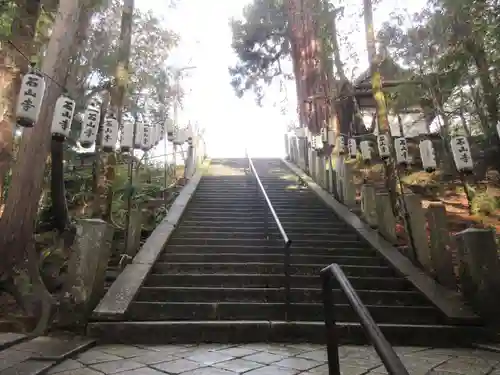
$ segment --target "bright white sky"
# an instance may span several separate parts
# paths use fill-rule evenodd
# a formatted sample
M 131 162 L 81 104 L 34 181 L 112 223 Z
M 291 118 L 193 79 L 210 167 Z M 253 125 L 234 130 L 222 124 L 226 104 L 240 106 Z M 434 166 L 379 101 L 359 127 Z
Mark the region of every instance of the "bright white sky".
M 193 65 L 197 67 L 189 73 L 190 77 L 183 80 L 183 86 L 188 92 L 179 118 L 181 127 L 189 121 L 198 123 L 205 128 L 209 155 L 213 157 L 243 157 L 246 145 L 253 156 L 266 157 L 279 157 L 284 155 L 284 135 L 287 123 L 291 120 L 295 120 L 295 96 L 294 85 L 290 84 L 288 89 L 289 109 L 286 116 L 281 115 L 278 107 L 272 105 L 279 102 L 283 96 L 276 87 L 269 89 L 266 93 L 267 102 L 263 108 L 259 108 L 250 93 L 241 100 L 236 97 L 230 84 L 228 68 L 237 60 L 231 48 L 231 32 L 228 20 L 232 17 L 240 17 L 244 6 L 252 0 L 180 0 L 176 10 L 163 5 L 161 0 L 136 0 L 137 6 L 144 11 L 151 10 L 164 19 L 167 26 L 181 35 L 181 43 L 167 62 L 168 65 L 179 67 Z M 339 26 L 340 32 L 347 35 L 359 57 L 358 72 L 362 72 L 367 66 L 362 18 L 355 17 L 342 20 Z M 376 29 L 389 18 L 389 13 L 397 9 L 410 6 L 410 11 L 417 11 L 425 4 L 425 0 L 383 0 L 374 15 Z M 362 6 L 362 0 L 347 0 L 346 15 L 358 11 Z M 155 154 L 163 154 L 163 150 L 156 150 Z

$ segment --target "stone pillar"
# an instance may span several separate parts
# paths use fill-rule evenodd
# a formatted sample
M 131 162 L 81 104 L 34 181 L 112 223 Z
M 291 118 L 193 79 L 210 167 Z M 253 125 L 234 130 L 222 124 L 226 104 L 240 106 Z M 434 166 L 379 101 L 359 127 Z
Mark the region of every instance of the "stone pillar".
M 76 226 L 76 233 L 75 240 L 71 249 L 71 254 L 68 264 L 68 277 L 64 289 L 75 306 L 75 311 L 80 312 L 85 316 L 92 311 L 103 296 L 106 270 L 110 256 L 113 233 L 113 227 L 104 221 L 99 219 L 86 219 L 79 220 Z
M 344 168 L 345 162 L 343 158 L 341 157 L 337 157 L 336 159 L 336 163 L 335 167 L 336 171 L 335 176 L 336 174 L 336 187 L 338 194 L 338 198 L 341 203 L 344 203 L 344 186 L 343 182 L 344 174 Z
M 292 159 L 292 156 L 290 146 L 291 138 L 288 133 L 286 133 L 284 134 L 285 148 L 285 154 L 288 159 Z
M 130 257 L 134 257 L 137 253 L 139 249 L 140 245 L 141 236 L 142 220 L 143 216 L 140 209 L 132 209 L 130 213 L 130 217 L 129 226 L 127 233 L 127 243 L 126 254 L 130 256 Z
M 394 244 L 398 243 L 397 242 L 396 227 L 396 219 L 393 212 L 389 194 L 387 192 L 379 193 L 375 194 L 376 202 L 376 210 L 378 226 L 378 230 L 383 237 L 388 241 Z
M 458 233 L 454 236 L 457 244 L 457 253 L 459 264 L 459 281 L 461 285 L 461 290 L 464 296 L 475 308 L 483 317 L 494 320 L 498 323 L 500 315 L 500 305 L 498 302 L 500 299 L 500 267 L 494 229 L 493 230 L 471 228 Z
M 363 184 L 361 191 L 361 211 L 364 219 L 368 224 L 371 228 L 376 228 L 378 223 L 377 216 L 375 189 L 373 185 Z
M 317 169 L 317 152 L 311 149 L 310 155 L 311 155 L 309 163 L 310 170 L 310 174 L 311 178 L 315 181 L 317 181 L 316 173 Z
M 356 207 L 356 191 L 355 186 L 353 180 L 353 165 L 349 163 L 344 163 L 343 187 L 344 204 L 349 207 Z
M 451 253 L 450 248 L 450 236 L 449 232 L 445 206 L 439 202 L 432 202 L 428 207 L 426 214 L 430 237 L 430 255 L 432 267 L 434 272 L 434 276 L 440 284 L 454 290 L 456 289 L 456 281 L 454 273 Z
M 411 194 L 405 194 L 402 198 L 406 204 L 406 208 L 408 211 L 408 222 L 405 218 L 405 228 L 409 238 L 411 236 L 413 253 L 410 253 L 412 257 L 416 255 L 418 261 L 422 266 L 424 270 L 432 275 L 433 269 L 431 261 L 430 250 L 427 236 L 425 212 L 422 206 L 421 198 L 418 195 L 409 193 Z

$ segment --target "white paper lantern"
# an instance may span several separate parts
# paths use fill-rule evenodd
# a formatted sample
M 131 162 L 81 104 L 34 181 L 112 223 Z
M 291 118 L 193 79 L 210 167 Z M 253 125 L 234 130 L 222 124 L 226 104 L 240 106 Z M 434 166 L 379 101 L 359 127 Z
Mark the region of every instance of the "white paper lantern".
M 69 136 L 74 115 L 75 107 L 75 101 L 63 94 L 57 100 L 55 104 L 54 109 L 53 117 L 51 127 L 52 138 L 56 140 L 62 141 Z
M 325 143 L 328 141 L 328 130 L 325 128 L 321 128 L 321 132 L 320 135 L 321 133 L 322 142 Z
M 189 123 L 186 129 L 186 134 L 187 142 L 190 146 L 191 145 L 193 144 L 193 130 L 191 124 Z
M 344 135 L 339 135 L 337 138 L 337 148 L 339 155 L 343 155 L 346 154 L 346 150 L 345 139 Z
M 402 137 L 398 137 L 394 139 L 394 146 L 396 158 L 396 163 L 403 166 L 408 165 L 410 160 L 408 152 L 408 147 L 406 138 Z
M 173 120 L 169 118 L 168 117 L 165 121 L 165 127 L 168 141 L 173 142 L 173 141 L 175 138 L 175 126 Z
M 357 151 L 358 153 L 356 139 L 354 138 L 349 138 L 348 141 L 348 149 L 350 158 L 351 158 L 355 159 L 357 156 Z
M 102 130 L 101 144 L 103 152 L 112 152 L 115 148 L 118 140 L 119 124 L 116 118 L 116 115 L 112 112 L 108 112 L 104 119 Z
M 82 130 L 79 137 L 79 142 L 82 148 L 89 148 L 95 143 L 99 125 L 100 117 L 100 107 L 96 101 L 91 101 L 87 107 L 84 114 L 82 124 Z
M 390 156 L 390 139 L 388 135 L 386 134 L 381 134 L 377 136 L 377 142 L 378 150 L 380 158 L 384 160 L 389 158 Z
M 123 124 L 121 131 L 120 150 L 123 152 L 128 152 L 132 150 L 134 146 L 134 122 L 132 118 L 130 117 L 124 117 Z
M 305 133 L 308 145 L 311 147 L 312 141 L 312 134 L 308 128 L 306 126 L 305 131 Z
M 156 146 L 157 142 L 157 129 L 156 124 L 150 124 L 150 148 Z
M 369 142 L 365 140 L 360 142 L 360 148 L 362 157 L 364 161 L 365 162 L 369 162 L 372 158 L 371 150 Z
M 39 71 L 32 70 L 23 77 L 16 107 L 16 123 L 23 127 L 33 127 L 38 120 L 39 115 L 45 91 L 45 81 L 43 76 Z
M 469 173 L 473 171 L 474 165 L 468 141 L 465 136 L 456 136 L 451 138 L 450 144 L 456 168 L 460 172 L 465 173 Z
M 144 125 L 143 121 L 139 120 L 136 123 L 136 133 L 134 141 L 134 149 L 142 149 L 142 145 L 144 130 Z
M 141 150 L 145 151 L 145 152 L 149 150 L 151 147 L 151 129 L 150 125 L 146 124 L 144 124 L 143 128 L 141 146 Z
M 329 130 L 328 133 L 328 144 L 331 146 L 335 146 L 335 134 L 334 130 Z
M 435 171 L 437 167 L 437 163 L 436 159 L 433 145 L 431 140 L 427 139 L 422 139 L 419 144 L 419 149 L 423 167 L 425 171 L 429 173 Z
M 313 136 L 313 147 L 315 150 L 319 150 L 323 149 L 323 146 L 322 135 L 320 134 Z
M 160 127 L 159 138 L 160 143 L 165 137 L 166 129 L 165 130 L 165 125 L 166 124 L 162 123 L 158 126 Z

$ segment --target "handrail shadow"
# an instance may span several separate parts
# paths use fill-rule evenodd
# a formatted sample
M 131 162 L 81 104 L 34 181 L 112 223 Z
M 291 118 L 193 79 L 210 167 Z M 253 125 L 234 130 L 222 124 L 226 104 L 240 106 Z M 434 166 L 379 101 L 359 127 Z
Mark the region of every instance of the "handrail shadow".
M 335 312 L 333 286 L 333 282 L 337 281 L 341 289 L 345 295 L 350 305 L 358 317 L 367 337 L 371 342 L 385 367 L 389 375 L 409 375 L 407 370 L 361 300 L 339 265 L 334 263 L 324 268 L 321 272 L 323 301 L 324 307 L 324 316 L 327 338 L 327 351 L 329 371 L 329 375 L 341 375 L 340 369 L 338 347 L 339 349 L 339 342 L 335 318 Z
M 249 169 L 255 178 L 256 182 L 256 192 L 262 194 L 264 205 L 264 228 L 265 238 L 269 240 L 269 234 L 268 211 L 270 212 L 276 224 L 284 243 L 284 265 L 285 287 L 285 320 L 289 321 L 290 315 L 291 292 L 290 267 L 290 247 L 292 242 L 286 233 L 265 190 L 265 189 L 256 170 L 252 160 L 247 151 L 246 156 L 248 160 Z

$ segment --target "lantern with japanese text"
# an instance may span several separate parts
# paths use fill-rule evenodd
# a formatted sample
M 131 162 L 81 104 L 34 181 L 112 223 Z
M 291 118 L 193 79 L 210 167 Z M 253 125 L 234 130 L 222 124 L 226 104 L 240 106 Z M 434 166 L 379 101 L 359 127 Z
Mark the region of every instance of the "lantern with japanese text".
M 335 146 L 335 131 L 333 130 L 329 130 L 328 133 L 327 138 L 328 136 L 328 144 L 331 146 Z
M 51 127 L 52 138 L 55 140 L 62 141 L 68 137 L 70 133 L 75 109 L 75 101 L 63 94 L 57 100 L 55 104 L 54 109 L 53 117 Z
M 350 158 L 351 158 L 355 159 L 357 156 L 357 151 L 358 153 L 356 139 L 354 138 L 349 138 L 348 141 L 348 149 Z
M 473 171 L 474 165 L 468 141 L 465 136 L 456 136 L 451 138 L 450 144 L 452 153 L 456 168 L 459 172 L 464 173 L 470 173 Z
M 45 81 L 43 75 L 39 72 L 33 69 L 32 69 L 23 77 L 16 107 L 16 123 L 23 127 L 33 127 L 38 120 L 39 115 L 45 90 Z
M 323 143 L 327 143 L 328 139 L 327 134 L 328 136 L 328 129 L 323 127 L 322 129 L 321 127 L 321 134 L 320 132 L 322 140 Z
M 424 139 L 420 141 L 419 146 L 420 155 L 422 162 L 423 168 L 426 172 L 430 173 L 436 170 L 437 166 L 437 163 L 434 148 L 431 139 Z
M 92 100 L 87 107 L 84 114 L 82 124 L 82 130 L 79 137 L 79 142 L 82 148 L 90 148 L 95 142 L 98 131 L 100 118 L 100 107 L 98 103 Z
M 345 138 L 344 135 L 339 135 L 337 138 L 337 148 L 339 155 L 344 155 L 346 152 Z
M 173 142 L 175 138 L 175 125 L 172 119 L 168 118 L 165 121 L 165 127 L 168 141 Z
M 141 150 L 143 150 L 145 152 L 149 150 L 151 146 L 151 129 L 150 125 L 146 124 L 144 124 L 143 127 L 141 145 Z
M 134 122 L 132 117 L 128 116 L 123 116 L 123 123 L 121 131 L 120 150 L 123 152 L 129 152 L 133 149 L 134 145 Z
M 166 124 L 162 123 L 158 126 L 160 127 L 159 140 L 160 141 L 162 141 L 165 137 L 165 133 L 166 133 L 165 129 L 165 125 Z
M 305 130 L 306 137 L 307 141 L 308 147 L 312 147 L 312 134 L 310 130 L 306 127 Z
M 396 163 L 400 165 L 405 166 L 409 164 L 409 160 L 408 147 L 406 138 L 402 137 L 398 137 L 394 138 L 394 146 L 396 159 Z
M 370 162 L 371 158 L 372 160 L 372 155 L 369 141 L 364 140 L 366 141 L 360 141 L 360 148 L 363 161 L 366 163 Z
M 156 144 L 156 137 L 157 137 L 156 133 L 157 131 L 156 124 L 150 124 L 150 138 L 149 142 L 150 148 L 154 147 Z
M 142 149 L 142 144 L 144 129 L 144 124 L 142 120 L 137 120 L 136 125 L 136 133 L 134 141 L 134 149 Z
M 115 113 L 110 110 L 106 115 L 103 122 L 101 142 L 102 150 L 105 152 L 112 152 L 115 148 L 118 140 L 118 136 L 119 126 Z
M 388 159 L 390 156 L 390 139 L 388 135 L 386 134 L 381 134 L 377 136 L 377 143 L 379 155 L 382 160 Z

